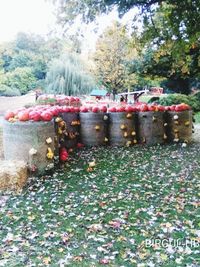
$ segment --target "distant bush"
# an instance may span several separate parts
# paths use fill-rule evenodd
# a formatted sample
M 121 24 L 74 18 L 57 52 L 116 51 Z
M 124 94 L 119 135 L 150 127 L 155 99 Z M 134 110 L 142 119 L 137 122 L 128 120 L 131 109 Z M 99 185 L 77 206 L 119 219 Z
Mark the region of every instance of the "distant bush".
M 5 85 L 0 85 L 0 96 L 9 96 L 7 97 L 15 96 L 19 96 L 21 95 L 20 91 L 16 88 L 12 88 Z
M 160 98 L 158 97 L 154 97 L 156 96 L 153 97 L 148 100 L 148 103 L 155 103 L 159 102 Z
M 189 95 L 189 96 L 182 94 L 172 94 L 168 96 L 160 99 L 159 102 L 159 104 L 168 106 L 170 105 L 174 105 L 184 103 L 190 105 L 194 111 L 195 112 L 196 112 L 200 111 L 200 95 Z
M 0 96 L 4 96 L 4 93 L 8 90 L 9 90 L 10 87 L 4 84 L 0 84 Z

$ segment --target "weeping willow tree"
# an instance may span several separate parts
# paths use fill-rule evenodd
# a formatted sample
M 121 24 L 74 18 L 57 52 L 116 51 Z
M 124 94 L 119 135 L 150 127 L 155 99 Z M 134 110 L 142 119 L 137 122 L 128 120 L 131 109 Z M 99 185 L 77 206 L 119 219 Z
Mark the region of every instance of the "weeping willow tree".
M 46 91 L 49 93 L 62 94 L 69 95 L 80 95 L 89 93 L 95 86 L 95 82 L 93 78 L 89 72 L 88 72 L 86 67 L 83 61 L 76 55 L 68 55 L 52 61 L 48 72 L 46 78 L 46 84 L 47 86 Z

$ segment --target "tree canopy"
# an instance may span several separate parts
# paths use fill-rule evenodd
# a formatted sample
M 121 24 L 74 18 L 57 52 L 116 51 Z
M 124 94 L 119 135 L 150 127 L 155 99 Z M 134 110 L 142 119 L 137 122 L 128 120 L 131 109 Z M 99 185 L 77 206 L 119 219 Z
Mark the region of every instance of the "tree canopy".
M 85 22 L 90 22 L 95 20 L 97 16 L 105 13 L 109 13 L 113 8 L 117 8 L 120 16 L 122 16 L 134 7 L 138 8 L 139 15 L 134 17 L 132 26 L 133 36 L 133 40 L 136 40 L 135 49 L 137 46 L 138 56 L 136 60 L 133 56 L 131 64 L 131 71 L 140 76 L 140 79 L 149 77 L 161 79 L 167 79 L 172 86 L 172 89 L 176 88 L 176 91 L 181 92 L 188 93 L 190 83 L 199 78 L 200 62 L 200 0 L 131 0 L 127 1 L 119 0 L 93 0 L 84 0 L 80 1 L 76 0 L 54 0 L 57 10 L 58 22 L 64 26 L 73 23 L 77 17 L 82 19 Z M 137 29 L 138 20 L 142 21 L 142 28 Z
M 102 84 L 104 86 L 111 92 L 115 95 L 116 93 L 124 90 L 126 85 L 127 77 L 128 76 L 126 62 L 128 54 L 128 45 L 129 39 L 127 35 L 126 28 L 115 21 L 109 28 L 108 27 L 105 31 L 99 38 L 96 45 L 96 51 L 93 58 L 96 66 L 95 73 L 97 78 Z
M 80 95 L 89 93 L 95 86 L 95 82 L 93 78 L 87 70 L 87 68 L 83 61 L 80 59 L 80 55 L 76 54 L 68 54 L 52 61 L 46 79 L 47 88 L 47 92 L 56 94 L 75 95 Z
M 17 34 L 16 39 L 12 42 L 0 44 L 0 95 L 15 95 L 24 94 L 33 89 L 37 87 L 42 87 L 44 90 L 45 83 L 44 83 L 46 76 L 50 63 L 54 58 L 58 58 L 67 51 L 70 52 L 74 51 L 73 41 L 60 39 L 61 38 L 50 38 L 46 40 L 39 35 L 31 34 L 21 32 Z

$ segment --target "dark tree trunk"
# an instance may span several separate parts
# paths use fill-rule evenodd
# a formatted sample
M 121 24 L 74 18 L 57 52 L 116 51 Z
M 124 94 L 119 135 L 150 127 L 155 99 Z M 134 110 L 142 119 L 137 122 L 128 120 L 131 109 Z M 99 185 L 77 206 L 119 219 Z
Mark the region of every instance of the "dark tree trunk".
M 180 78 L 173 78 L 169 79 L 166 83 L 166 87 L 175 92 L 185 94 L 189 94 L 190 92 L 190 85 L 189 78 L 184 78 L 186 79 Z
M 116 98 L 117 90 L 115 89 L 112 90 L 113 94 L 113 100 L 117 99 Z
M 190 87 L 189 80 L 188 78 L 184 79 L 181 78 L 177 79 L 177 88 L 179 91 L 179 93 L 187 94 L 187 96 L 190 92 Z

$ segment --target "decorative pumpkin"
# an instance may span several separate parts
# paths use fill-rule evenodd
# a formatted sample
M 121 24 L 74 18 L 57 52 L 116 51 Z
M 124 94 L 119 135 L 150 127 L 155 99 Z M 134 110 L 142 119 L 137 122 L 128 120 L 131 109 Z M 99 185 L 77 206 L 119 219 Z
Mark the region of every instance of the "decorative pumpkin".
M 178 120 L 179 116 L 178 115 L 174 115 L 173 119 L 174 117 L 174 120 Z
M 52 141 L 51 137 L 50 137 L 46 139 L 46 143 L 49 144 L 53 143 L 52 142 Z
M 124 132 L 124 136 L 125 138 L 128 137 L 128 133 L 126 132 Z
M 121 124 L 120 128 L 121 130 L 125 130 L 126 129 L 126 125 L 122 124 Z
M 32 147 L 29 151 L 29 155 L 32 156 L 37 154 L 37 150 L 33 148 Z
M 129 118 L 127 119 L 132 118 L 132 114 L 130 113 L 129 112 L 126 116 L 126 118 Z
M 63 134 L 63 132 L 61 128 L 59 126 L 58 130 L 58 134 L 61 135 Z
M 157 118 L 153 116 L 152 119 L 153 122 L 157 121 Z
M 52 148 L 47 148 L 47 155 L 46 155 L 48 159 L 53 159 L 54 155 L 54 154 L 51 149 Z
M 108 116 L 106 115 L 104 115 L 103 120 L 106 120 L 104 121 L 108 120 Z
M 127 148 L 128 147 L 133 143 L 131 141 L 127 141 L 126 144 Z
M 68 160 L 69 156 L 68 152 L 67 152 L 66 148 L 60 148 L 59 157 L 60 161 L 64 162 Z
M 96 125 L 95 128 L 96 131 L 99 131 L 100 130 L 100 126 L 98 125 Z
M 136 132 L 134 131 L 132 131 L 131 135 L 134 136 L 136 135 Z

